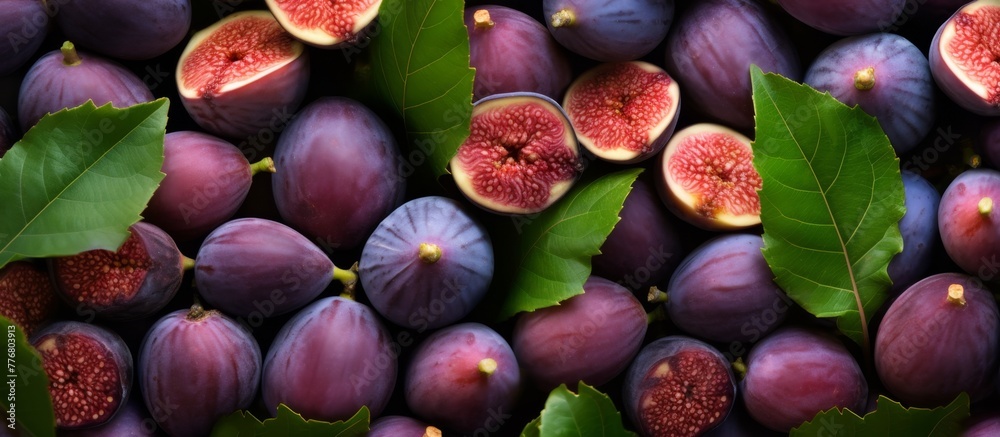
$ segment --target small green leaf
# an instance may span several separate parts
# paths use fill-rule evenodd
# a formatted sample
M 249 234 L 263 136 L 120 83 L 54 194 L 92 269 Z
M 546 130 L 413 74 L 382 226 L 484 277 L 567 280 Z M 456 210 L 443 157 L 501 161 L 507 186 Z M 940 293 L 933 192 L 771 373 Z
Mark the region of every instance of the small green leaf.
M 370 63 L 361 70 L 371 78 L 361 78 L 359 82 L 374 87 L 377 98 L 386 103 L 403 119 L 407 140 L 402 148 L 405 162 L 436 178 L 447 173 L 447 166 L 460 144 L 468 137 L 472 105 L 472 88 L 474 72 L 469 65 L 469 40 L 463 18 L 464 2 L 460 0 L 384 0 L 379 15 L 380 32 L 370 41 Z
M 211 432 L 211 437 L 281 437 L 285 436 L 326 437 L 363 437 L 369 432 L 370 414 L 368 408 L 363 406 L 354 416 L 345 421 L 338 421 L 333 423 L 314 420 L 307 420 L 284 404 L 279 404 L 276 417 L 267 419 L 262 422 L 248 412 L 238 411 L 219 420 Z
M 70 255 L 93 249 L 115 250 L 127 239 L 129 226 L 141 219 L 140 214 L 162 179 L 163 145 L 167 116 L 168 100 L 159 100 L 118 110 L 109 104 L 97 108 L 90 100 L 82 106 L 45 116 L 0 160 L 0 239 L 0 267 L 18 259 Z
M 55 436 L 55 421 L 50 394 L 48 388 L 49 381 L 42 365 L 41 357 L 28 341 L 21 328 L 5 317 L 0 316 L 0 326 L 3 326 L 6 346 L 4 373 L 5 379 L 3 386 L 3 426 L 9 430 L 16 429 L 20 430 L 22 435 L 45 437 Z M 15 420 L 12 425 L 11 418 Z
M 522 437 L 598 437 L 635 436 L 635 433 L 629 431 L 624 428 L 621 416 L 608 396 L 580 381 L 578 388 L 579 394 L 572 393 L 564 383 L 551 392 L 539 417 L 528 425 L 522 433 Z
M 498 264 L 493 289 L 503 291 L 499 317 L 505 319 L 517 313 L 551 306 L 583 292 L 583 285 L 591 271 L 591 257 L 596 255 L 617 222 L 625 199 L 641 169 L 629 169 L 602 176 L 594 180 L 582 180 L 558 202 L 536 215 L 511 217 L 512 224 L 501 231 L 502 235 L 493 237 L 502 255 L 498 257 Z
M 961 435 L 964 420 L 969 417 L 970 400 L 967 394 L 963 393 L 948 405 L 932 409 L 918 408 L 905 408 L 900 404 L 884 396 L 880 396 L 877 401 L 877 408 L 862 418 L 850 410 L 834 408 L 817 414 L 813 419 L 791 430 L 790 436 L 797 437 L 828 435 L 838 435 L 862 437 L 868 436 L 947 437 Z
M 888 140 L 876 120 L 857 107 L 850 108 L 830 96 L 775 74 L 764 74 L 754 65 L 751 73 L 757 126 L 754 147 L 754 164 L 764 181 L 760 194 L 765 258 L 776 276 L 776 282 L 801 306 L 818 317 L 836 317 L 839 329 L 866 350 L 870 351 L 868 323 L 874 312 L 884 301 L 891 284 L 886 270 L 889 260 L 903 249 L 898 223 L 904 212 L 904 196 L 898 161 Z

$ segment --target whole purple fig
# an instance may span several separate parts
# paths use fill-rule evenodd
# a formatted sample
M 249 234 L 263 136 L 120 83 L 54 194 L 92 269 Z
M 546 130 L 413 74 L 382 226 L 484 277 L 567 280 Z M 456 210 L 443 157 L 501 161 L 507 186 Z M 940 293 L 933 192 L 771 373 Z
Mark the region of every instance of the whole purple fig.
M 4 44 L 0 44 L 0 76 L 4 76 L 12 73 L 29 61 L 43 43 L 50 30 L 50 12 L 47 8 L 46 2 L 38 0 L 6 0 L 0 8 L 0 33 L 3 37 Z
M 143 60 L 162 55 L 179 44 L 187 35 L 191 23 L 192 13 L 190 0 L 149 0 L 138 2 L 127 0 L 73 0 L 59 2 L 59 13 L 55 16 L 59 27 L 68 38 L 89 49 L 118 59 Z

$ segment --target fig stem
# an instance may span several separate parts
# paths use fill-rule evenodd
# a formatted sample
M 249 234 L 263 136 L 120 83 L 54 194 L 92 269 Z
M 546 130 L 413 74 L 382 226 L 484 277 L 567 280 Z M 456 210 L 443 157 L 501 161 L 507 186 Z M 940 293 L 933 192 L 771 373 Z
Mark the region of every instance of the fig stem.
M 947 299 L 949 303 L 958 306 L 965 306 L 967 302 L 964 296 L 964 287 L 959 284 L 951 284 L 948 288 L 948 295 Z
M 496 370 L 498 366 L 497 362 L 491 358 L 485 358 L 479 362 L 477 366 L 479 371 L 479 372 L 485 376 L 491 376 Z
M 660 321 L 667 320 L 668 316 L 665 306 L 659 305 L 647 314 L 647 325 Z
M 197 294 L 193 295 L 193 302 L 185 318 L 188 320 L 196 321 L 204 317 L 207 313 L 202 304 Z
M 422 437 L 442 437 L 442 432 L 439 428 L 432 426 L 427 426 Z
M 738 357 L 731 365 L 732 369 L 733 369 L 734 373 L 738 380 L 742 380 L 745 378 L 747 371 L 747 364 L 743 361 L 742 357 Z
M 668 293 L 664 292 L 655 286 L 651 286 L 649 291 L 647 295 L 647 301 L 650 303 L 664 303 L 668 302 L 669 298 Z
M 431 243 L 421 243 L 419 246 L 419 256 L 420 260 L 428 264 L 432 264 L 437 262 L 441 258 L 442 254 L 442 250 L 438 245 Z
M 492 28 L 495 26 L 495 22 L 491 18 L 489 11 L 485 9 L 479 9 L 474 12 L 473 18 L 474 24 L 474 28 L 483 30 Z
M 79 65 L 82 61 L 82 60 L 75 48 L 75 45 L 69 41 L 65 41 L 60 50 L 63 56 L 63 64 L 68 66 L 72 66 Z
M 875 81 L 876 81 L 874 68 L 870 66 L 856 72 L 854 78 L 854 85 L 856 89 L 863 91 L 871 90 L 875 85 Z
M 993 205 L 993 200 L 989 197 L 984 197 L 979 200 L 977 207 L 980 214 L 985 217 L 990 215 L 992 211 Z
M 276 171 L 272 157 L 266 157 L 261 160 L 250 165 L 251 175 L 255 175 L 261 172 L 275 173 Z
M 195 267 L 196 261 L 193 259 L 182 255 L 181 260 L 182 270 L 186 271 L 191 270 Z
M 333 271 L 333 278 L 341 282 L 344 288 L 341 297 L 348 298 L 354 300 L 355 294 L 355 288 L 357 281 L 357 268 L 358 264 L 356 261 L 349 270 L 345 270 L 334 266 Z
M 555 28 L 567 27 L 573 25 L 575 21 L 575 17 L 572 11 L 568 9 L 563 9 L 554 13 L 551 17 L 551 25 Z

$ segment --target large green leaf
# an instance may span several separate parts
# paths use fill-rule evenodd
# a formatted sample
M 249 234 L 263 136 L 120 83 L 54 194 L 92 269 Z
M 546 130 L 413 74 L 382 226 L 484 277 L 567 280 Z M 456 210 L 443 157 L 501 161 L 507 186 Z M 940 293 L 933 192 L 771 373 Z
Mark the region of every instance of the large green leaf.
M 359 81 L 375 88 L 374 93 L 383 103 L 387 103 L 403 119 L 407 140 L 403 147 L 404 170 L 411 167 L 435 178 L 447 173 L 447 165 L 459 146 L 468 137 L 472 105 L 472 88 L 474 72 L 469 65 L 469 41 L 463 18 L 464 2 L 460 0 L 385 0 L 382 4 L 379 17 L 380 31 L 372 38 L 369 50 L 370 62 L 362 71 L 367 77 Z
M 538 215 L 511 217 L 510 225 L 493 237 L 499 253 L 493 289 L 502 294 L 502 302 L 499 306 L 499 318 L 508 318 L 519 312 L 530 311 L 550 306 L 583 292 L 583 285 L 591 271 L 591 257 L 596 255 L 617 222 L 625 199 L 641 169 L 627 169 L 591 180 L 582 180 L 563 198 Z
M 28 342 L 21 328 L 5 317 L 0 316 L 0 325 L 3 329 L 5 340 L 5 357 L 3 395 L 3 427 L 21 431 L 21 435 L 41 437 L 55 437 L 55 420 L 48 386 L 49 382 L 44 370 L 41 359 L 37 352 Z M 10 423 L 11 417 L 16 422 Z
M 363 407 L 352 417 L 344 421 L 338 421 L 333 423 L 314 420 L 307 420 L 284 404 L 278 404 L 276 417 L 267 419 L 262 422 L 248 412 L 238 411 L 219 420 L 211 432 L 211 437 L 276 437 L 293 436 L 316 437 L 363 437 L 369 432 L 370 413 L 367 407 Z
M 886 269 L 891 258 L 903 249 L 898 223 L 904 212 L 904 196 L 898 161 L 888 140 L 875 119 L 856 107 L 850 108 L 828 95 L 774 74 L 764 74 L 754 66 L 751 73 L 757 126 L 754 147 L 754 165 L 764 181 L 760 192 L 765 258 L 776 276 L 776 281 L 793 300 L 817 317 L 836 317 L 839 329 L 867 351 L 869 340 L 868 323 L 875 310 L 883 303 L 891 284 Z
M 0 266 L 21 258 L 71 255 L 93 249 L 116 250 L 129 235 L 128 227 L 141 219 L 140 215 L 164 175 L 161 171 L 168 100 L 159 100 L 122 109 L 113 108 L 110 104 L 97 108 L 90 100 L 84 105 L 45 116 L 0 160 L 0 237 Z
M 522 432 L 522 437 L 632 437 L 636 434 L 624 428 L 621 416 L 608 396 L 580 381 L 578 388 L 579 394 L 573 393 L 563 384 L 551 392 L 539 417 L 527 425 Z
M 878 397 L 876 409 L 862 417 L 847 409 L 842 410 L 835 408 L 817 414 L 811 421 L 791 430 L 790 436 L 797 437 L 828 435 L 839 435 L 861 437 L 903 436 L 912 437 L 948 437 L 961 435 L 964 420 L 969 417 L 970 400 L 967 394 L 963 393 L 948 405 L 932 409 L 914 408 L 908 409 L 884 396 Z

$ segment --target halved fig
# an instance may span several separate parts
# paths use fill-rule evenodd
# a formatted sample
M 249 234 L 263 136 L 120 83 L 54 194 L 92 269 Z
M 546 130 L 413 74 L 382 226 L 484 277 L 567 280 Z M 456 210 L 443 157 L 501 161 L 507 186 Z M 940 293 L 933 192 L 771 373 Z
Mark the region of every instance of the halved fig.
M 680 90 L 678 84 L 660 67 L 641 61 L 602 64 L 584 73 L 572 83 L 567 91 L 563 106 L 576 132 L 579 142 L 600 159 L 620 163 L 635 163 L 651 157 L 662 150 L 675 129 L 679 113 L 680 101 Z
M 943 92 L 958 105 L 971 112 L 986 116 L 1000 116 L 1000 64 L 996 63 L 997 57 L 996 53 L 1000 52 L 1000 0 L 976 0 L 958 10 L 940 26 L 933 39 L 929 51 L 930 70 L 934 79 Z
M 559 104 L 544 95 L 533 93 L 503 93 L 493 95 L 478 101 L 473 108 L 470 133 L 450 162 L 451 171 L 458 187 L 469 200 L 488 211 L 503 214 L 530 214 L 540 212 L 560 199 L 574 184 L 584 167 L 572 125 Z
M 308 56 L 303 44 L 283 29 L 273 15 L 266 11 L 246 11 L 233 14 L 194 34 L 180 57 L 176 71 L 176 77 L 181 101 L 195 122 L 212 134 L 229 138 L 245 138 L 273 125 L 278 117 L 295 112 L 305 97 L 309 76 Z
M 760 202 L 757 192 L 762 187 L 762 179 L 752 164 L 752 152 L 749 138 L 727 127 L 709 123 L 703 123 L 690 126 L 675 133 L 661 154 L 660 175 L 658 187 L 662 199 L 671 211 L 689 223 L 707 230 L 728 230 L 743 229 L 760 224 Z
M 301 41 L 314 46 L 324 48 L 334 48 L 354 41 L 364 28 L 374 21 L 381 5 L 381 0 L 364 0 L 342 1 L 316 0 L 265 0 L 271 12 L 285 30 Z

